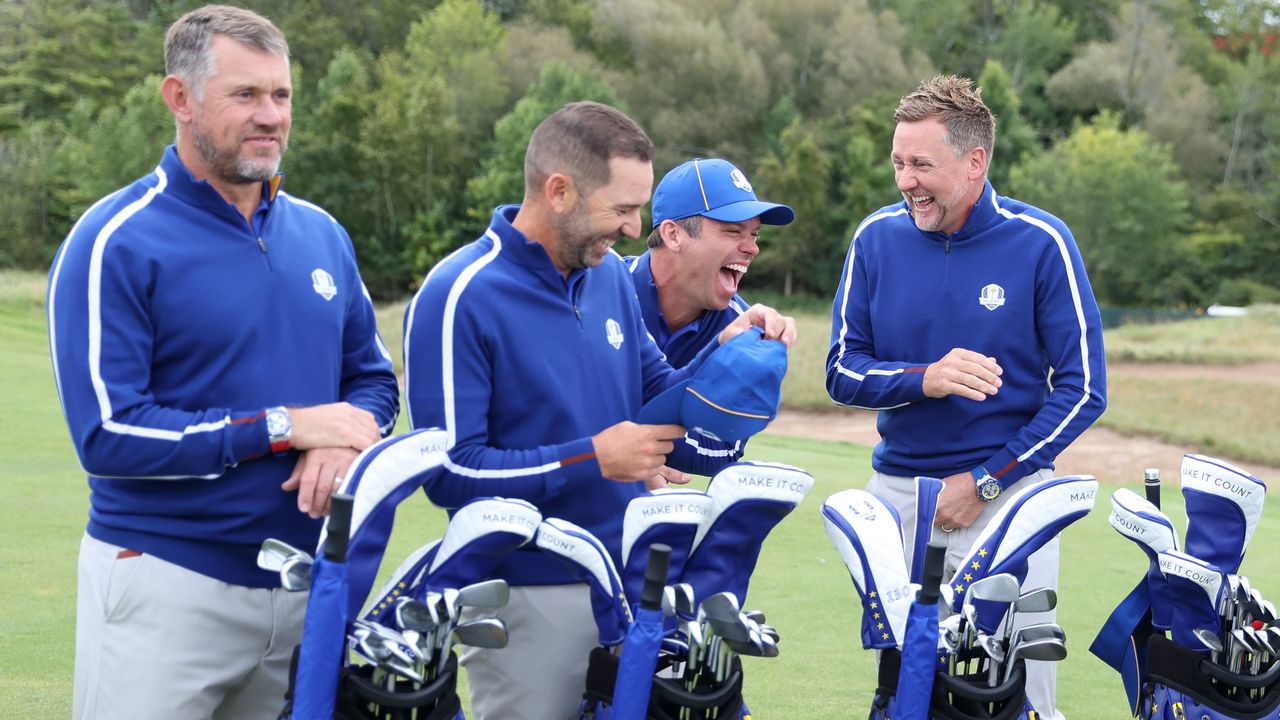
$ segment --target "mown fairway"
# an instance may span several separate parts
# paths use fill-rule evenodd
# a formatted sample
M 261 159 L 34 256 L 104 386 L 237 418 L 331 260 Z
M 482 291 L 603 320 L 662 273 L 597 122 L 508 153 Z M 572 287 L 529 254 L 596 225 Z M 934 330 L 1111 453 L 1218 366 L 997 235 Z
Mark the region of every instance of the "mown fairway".
M 0 397 L 0 450 L 8 492 L 0 525 L 0 608 L 0 718 L 63 717 L 69 715 L 74 642 L 75 562 L 87 507 L 87 489 L 67 437 L 52 380 L 39 291 L 43 280 L 0 272 L 0 364 L 5 392 Z M 858 646 L 860 613 L 848 575 L 823 531 L 818 508 L 825 497 L 843 488 L 864 486 L 869 470 L 869 449 L 848 444 L 778 438 L 766 434 L 750 443 L 751 458 L 795 464 L 810 471 L 818 481 L 803 505 L 779 526 L 764 547 L 747 605 L 764 610 L 782 635 L 782 656 L 773 660 L 746 659 L 746 696 L 758 718 L 863 718 L 874 686 L 872 655 Z M 1123 698 L 1116 675 L 1086 651 L 1101 622 L 1146 570 L 1140 552 L 1106 525 L 1111 487 L 1102 488 L 1094 513 L 1064 533 L 1060 619 L 1067 631 L 1071 656 L 1060 666 L 1059 703 L 1074 718 L 1124 718 Z M 1280 597 L 1280 559 L 1270 549 L 1280 544 L 1280 508 L 1273 503 L 1267 510 L 1243 570 L 1268 598 Z M 387 564 L 393 566 L 411 550 L 442 533 L 444 513 L 416 497 L 402 506 Z M 1176 488 L 1165 489 L 1166 510 L 1180 526 L 1184 521 Z M 382 318 L 389 334 L 398 335 L 399 315 L 387 311 Z

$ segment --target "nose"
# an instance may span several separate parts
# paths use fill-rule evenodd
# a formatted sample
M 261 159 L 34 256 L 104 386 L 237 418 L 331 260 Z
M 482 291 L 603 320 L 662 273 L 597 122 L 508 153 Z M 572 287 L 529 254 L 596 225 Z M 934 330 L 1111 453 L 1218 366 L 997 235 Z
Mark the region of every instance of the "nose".
M 913 172 L 909 168 L 905 168 L 895 171 L 895 178 L 898 188 L 901 192 L 905 192 L 917 186 L 918 182 Z
M 747 234 L 745 240 L 740 245 L 738 249 L 753 258 L 761 252 L 758 243 L 758 236 L 750 234 Z
M 633 239 L 639 238 L 642 226 L 640 209 L 637 208 L 625 214 L 620 231 L 624 236 Z
M 253 121 L 256 125 L 266 127 L 274 127 L 280 125 L 285 115 L 286 111 L 271 94 L 264 94 L 256 105 L 253 117 Z

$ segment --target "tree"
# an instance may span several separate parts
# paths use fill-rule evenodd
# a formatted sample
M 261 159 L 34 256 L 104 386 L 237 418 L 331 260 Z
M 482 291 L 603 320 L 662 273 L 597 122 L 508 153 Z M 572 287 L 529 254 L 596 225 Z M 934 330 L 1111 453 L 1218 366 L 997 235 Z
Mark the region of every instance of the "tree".
M 1192 298 L 1167 296 L 1169 287 L 1188 287 L 1195 283 L 1170 280 L 1187 275 L 1185 234 L 1188 226 L 1188 189 L 1178 178 L 1169 147 L 1154 142 L 1145 131 L 1134 128 L 1122 131 L 1117 115 L 1104 112 L 1050 149 L 1015 168 L 1011 176 L 1015 196 L 1055 214 L 1067 224 L 1076 239 L 1100 303 L 1125 306 L 1152 306 L 1193 302 Z
M 1019 163 L 1025 155 L 1036 148 L 1035 132 L 1022 120 L 1019 98 L 1011 86 L 1009 75 L 998 62 L 989 59 L 978 81 L 984 102 L 996 117 L 997 127 L 995 150 L 991 159 L 988 176 L 994 186 L 999 190 L 1007 186 L 1011 169 Z
M 820 292 L 828 289 L 811 282 L 821 274 L 819 270 L 829 267 L 833 243 L 827 222 L 830 157 L 823 147 L 820 132 L 797 119 L 780 136 L 780 153 L 771 153 L 760 162 L 756 171 L 756 184 L 768 189 L 769 196 L 786 198 L 797 214 L 791 226 L 781 229 L 763 228 L 762 237 L 766 241 L 775 234 L 781 238 L 778 242 L 765 242 L 760 259 L 763 269 L 783 276 L 782 292 L 789 297 L 803 284 L 805 290 Z

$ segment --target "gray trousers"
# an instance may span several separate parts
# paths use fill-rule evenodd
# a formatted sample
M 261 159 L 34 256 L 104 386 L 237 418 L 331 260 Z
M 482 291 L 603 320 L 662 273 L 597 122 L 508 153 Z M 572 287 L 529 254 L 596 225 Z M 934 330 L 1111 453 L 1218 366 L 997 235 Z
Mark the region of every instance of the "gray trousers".
M 300 639 L 308 593 L 288 593 L 279 589 L 256 589 L 224 583 L 148 555 L 138 555 L 86 535 L 82 538 L 78 574 L 73 719 L 173 720 L 275 720 L 283 706 L 291 654 Z
M 509 645 L 499 650 L 464 647 L 459 662 L 466 670 L 470 694 L 473 720 L 577 720 L 584 690 L 590 650 L 599 645 L 599 636 L 591 608 L 589 588 L 584 584 L 511 587 L 509 605 L 496 611 L 463 610 L 461 621 L 466 622 L 481 617 L 502 617 L 509 627 Z
M 1045 469 L 1024 478 L 1002 492 L 1000 497 L 988 504 L 969 528 L 959 528 L 947 533 L 935 528 L 933 537 L 946 543 L 947 551 L 943 577 L 945 583 L 951 577 L 989 521 L 1011 496 L 1028 485 L 1052 478 L 1052 471 Z M 914 478 L 873 473 L 866 489 L 894 506 L 900 516 L 904 538 L 904 547 L 909 566 L 913 551 L 916 519 Z M 1027 697 L 1044 720 L 1065 720 L 1065 716 L 1056 708 L 1056 662 L 1027 661 Z M 1027 575 L 1022 585 L 1023 591 L 1047 587 L 1057 589 L 1059 562 L 1059 541 L 1056 537 L 1029 557 Z M 1018 613 L 1014 625 L 1018 627 L 1039 623 L 1056 621 L 1056 610 L 1042 613 Z

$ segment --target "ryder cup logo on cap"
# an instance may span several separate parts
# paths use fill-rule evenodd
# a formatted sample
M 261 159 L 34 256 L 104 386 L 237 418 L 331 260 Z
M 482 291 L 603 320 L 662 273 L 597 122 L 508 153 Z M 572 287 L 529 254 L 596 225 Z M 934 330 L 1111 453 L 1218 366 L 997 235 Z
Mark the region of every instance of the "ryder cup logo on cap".
M 765 428 L 777 415 L 782 381 L 787 369 L 787 348 L 781 341 L 764 339 L 762 330 L 754 327 L 730 340 L 711 353 L 690 379 L 669 388 L 642 407 L 635 422 L 645 424 L 679 424 L 717 439 L 730 442 L 746 439 Z
M 681 164 L 666 175 L 655 190 L 652 202 L 652 223 L 655 228 L 666 220 L 677 220 L 699 215 L 726 222 L 739 222 L 758 217 L 764 225 L 786 225 L 794 221 L 794 211 L 788 206 L 758 200 L 749 181 L 743 173 L 729 162 L 719 159 L 694 159 Z

